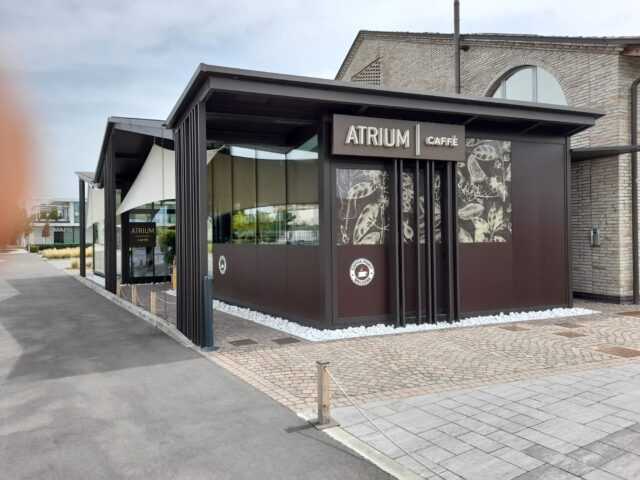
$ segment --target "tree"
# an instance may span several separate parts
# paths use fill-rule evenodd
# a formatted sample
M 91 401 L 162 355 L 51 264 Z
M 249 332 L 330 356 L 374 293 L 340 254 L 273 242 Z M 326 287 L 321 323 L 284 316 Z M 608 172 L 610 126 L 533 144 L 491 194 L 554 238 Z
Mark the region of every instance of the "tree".
M 56 221 L 60 218 L 60 215 L 58 210 L 57 207 L 52 207 L 48 215 L 48 219 L 55 222 Z
M 43 227 L 42 230 L 41 234 L 42 238 L 46 239 L 47 238 L 50 236 L 50 228 L 48 220 Z

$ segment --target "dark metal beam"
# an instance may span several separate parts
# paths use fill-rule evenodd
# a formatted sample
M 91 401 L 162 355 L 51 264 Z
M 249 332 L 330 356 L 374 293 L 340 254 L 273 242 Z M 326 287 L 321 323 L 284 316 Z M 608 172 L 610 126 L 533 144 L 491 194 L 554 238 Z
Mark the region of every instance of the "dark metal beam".
M 85 182 L 79 177 L 79 220 L 80 225 L 79 232 L 79 242 L 80 246 L 79 259 L 79 264 L 80 276 L 85 277 L 86 275 L 86 255 L 85 251 L 86 239 L 86 216 L 85 209 L 86 211 L 85 202 Z
M 257 115 L 241 114 L 225 112 L 207 112 L 207 120 L 233 121 L 248 122 L 253 124 L 258 123 L 265 123 L 271 125 L 300 126 L 311 126 L 317 123 L 316 119 L 303 118 L 283 117 L 279 116 Z
M 638 152 L 634 151 L 631 158 L 632 174 L 632 239 L 633 283 L 633 300 L 635 304 L 640 303 L 640 267 L 639 234 L 638 229 L 639 225 L 638 204 Z M 640 77 L 632 83 L 631 90 L 631 108 L 630 115 L 631 145 L 638 145 L 638 90 L 640 87 Z
M 112 293 L 116 293 L 117 289 L 117 253 L 116 204 L 116 188 L 114 168 L 114 159 L 112 142 L 109 142 L 106 153 L 103 172 L 104 196 L 104 256 L 105 288 Z
M 461 68 L 460 23 L 460 5 L 459 0 L 454 0 L 454 60 L 455 92 L 459 94 L 461 91 Z

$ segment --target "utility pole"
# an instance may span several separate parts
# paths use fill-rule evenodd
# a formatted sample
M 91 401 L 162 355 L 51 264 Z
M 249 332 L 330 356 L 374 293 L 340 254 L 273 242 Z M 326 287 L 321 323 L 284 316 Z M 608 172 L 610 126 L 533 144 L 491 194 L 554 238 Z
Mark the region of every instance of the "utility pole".
M 460 69 L 461 61 L 460 54 L 461 56 L 460 39 L 460 4 L 459 0 L 454 0 L 454 51 L 455 49 L 454 58 L 454 64 L 455 86 L 455 93 L 461 93 L 461 76 Z

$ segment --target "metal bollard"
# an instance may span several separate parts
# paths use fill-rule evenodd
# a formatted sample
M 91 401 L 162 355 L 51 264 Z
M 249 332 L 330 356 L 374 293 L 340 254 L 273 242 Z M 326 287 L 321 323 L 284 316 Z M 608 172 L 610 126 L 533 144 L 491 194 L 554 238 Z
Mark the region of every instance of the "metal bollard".
M 328 426 L 333 424 L 330 414 L 331 393 L 330 378 L 328 372 L 329 362 L 323 362 L 317 361 L 317 382 L 318 387 L 317 402 L 317 418 L 316 425 L 319 427 Z

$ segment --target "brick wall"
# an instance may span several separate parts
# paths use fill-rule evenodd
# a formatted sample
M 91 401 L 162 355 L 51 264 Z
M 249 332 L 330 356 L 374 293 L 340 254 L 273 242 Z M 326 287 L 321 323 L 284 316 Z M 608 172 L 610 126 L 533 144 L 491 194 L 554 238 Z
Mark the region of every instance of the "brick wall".
M 535 65 L 549 71 L 559 81 L 570 106 L 599 110 L 606 114 L 594 127 L 573 137 L 572 147 L 628 144 L 629 140 L 630 84 L 640 76 L 640 58 L 622 56 L 616 48 L 594 45 L 515 41 L 511 39 L 501 40 L 465 40 L 470 49 L 461 53 L 462 94 L 488 96 L 500 79 L 513 68 L 524 65 Z M 629 297 L 632 292 L 631 188 L 630 155 L 584 162 L 572 165 L 571 216 L 574 291 L 616 297 Z M 348 80 L 374 59 L 380 58 L 384 86 L 440 93 L 453 93 L 453 45 L 450 37 L 387 33 L 382 32 L 359 35 L 337 78 Z M 593 226 L 600 227 L 601 246 L 590 246 L 590 233 Z

